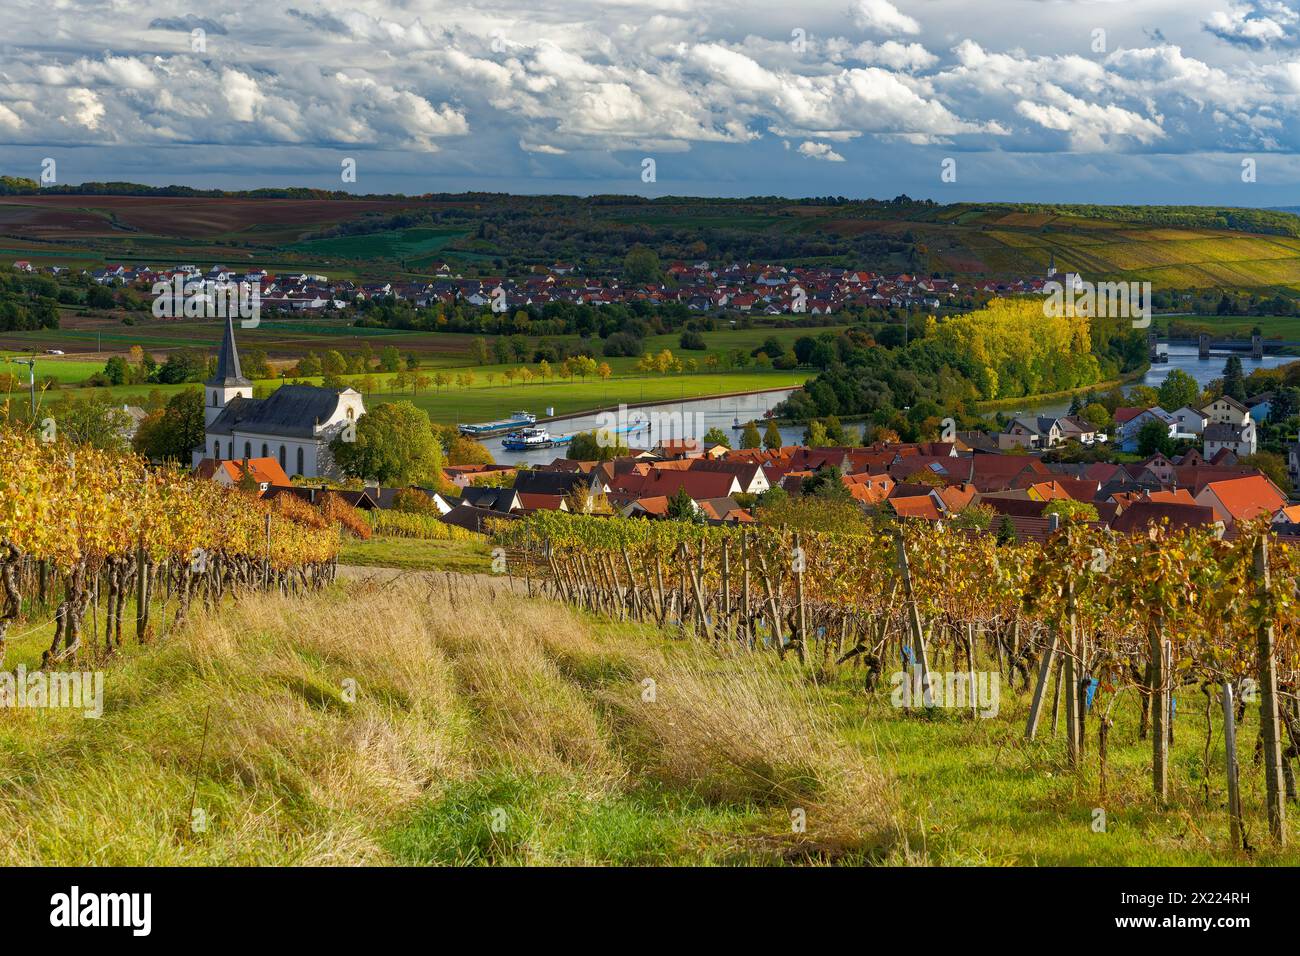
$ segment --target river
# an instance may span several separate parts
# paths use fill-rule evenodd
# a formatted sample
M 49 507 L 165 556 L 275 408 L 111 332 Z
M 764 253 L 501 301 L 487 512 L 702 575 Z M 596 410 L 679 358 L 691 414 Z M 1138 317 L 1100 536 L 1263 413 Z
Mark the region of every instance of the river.
M 735 422 L 742 424 L 750 420 L 759 420 L 760 431 L 765 428 L 764 413 L 777 405 L 792 393 L 792 389 L 737 396 L 707 398 L 644 406 L 626 406 L 624 422 L 645 422 L 649 426 L 630 435 L 624 440 L 633 449 L 649 448 L 663 439 L 701 438 L 713 427 L 721 428 L 731 437 L 733 447 L 739 447 L 740 431 L 733 427 Z M 566 454 L 565 446 L 532 451 L 514 452 L 504 449 L 501 437 L 482 441 L 498 463 L 544 465 Z M 552 436 L 569 435 L 593 430 L 617 423 L 617 412 L 564 417 L 544 424 Z M 804 426 L 780 427 L 784 444 L 801 443 Z
M 1169 345 L 1169 362 L 1152 364 L 1140 383 L 1158 388 L 1172 369 L 1176 368 L 1188 373 L 1204 388 L 1213 379 L 1222 377 L 1224 365 L 1230 355 L 1235 354 L 1241 358 L 1244 374 L 1248 375 L 1256 369 L 1269 369 L 1297 361 L 1297 356 L 1266 353 L 1261 360 L 1253 360 L 1248 353 L 1211 352 L 1209 358 L 1201 360 L 1197 347 L 1188 345 Z M 1064 415 L 1069 411 L 1070 400 L 1062 400 L 1022 409 L 1007 410 L 1006 414 Z

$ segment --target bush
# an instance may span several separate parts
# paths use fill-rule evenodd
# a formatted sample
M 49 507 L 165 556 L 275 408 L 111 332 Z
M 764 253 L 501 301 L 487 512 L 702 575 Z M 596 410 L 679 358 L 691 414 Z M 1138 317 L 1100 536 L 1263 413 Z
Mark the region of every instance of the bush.
M 679 341 L 680 347 L 685 350 L 707 350 L 707 345 L 705 338 L 699 331 L 692 330 L 682 331 Z
M 603 349 L 603 354 L 608 357 L 633 357 L 640 356 L 645 349 L 640 339 L 628 332 L 615 332 L 606 339 Z
M 375 510 L 369 513 L 370 528 L 377 534 L 394 537 L 401 537 L 425 540 L 461 541 L 478 540 L 481 536 L 460 527 L 443 523 L 435 515 L 393 510 Z
M 434 501 L 428 494 L 417 488 L 408 488 L 398 491 L 394 497 L 393 510 L 404 513 L 436 515 L 440 512 Z
M 319 506 L 322 516 L 330 523 L 339 525 L 359 539 L 366 540 L 372 536 L 372 528 L 360 511 L 335 493 L 330 492 L 323 495 Z

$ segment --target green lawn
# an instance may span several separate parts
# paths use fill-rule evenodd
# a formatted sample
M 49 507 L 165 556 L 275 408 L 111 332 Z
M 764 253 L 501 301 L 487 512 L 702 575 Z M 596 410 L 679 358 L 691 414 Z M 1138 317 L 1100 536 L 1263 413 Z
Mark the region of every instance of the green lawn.
M 1206 331 L 1213 335 L 1233 335 L 1247 340 L 1250 336 L 1253 328 L 1259 327 L 1266 341 L 1271 338 L 1300 342 L 1300 316 L 1253 316 L 1185 315 L 1186 316 L 1155 317 L 1154 324 L 1162 330 L 1167 330 L 1170 322 L 1175 322 L 1186 328 Z
M 448 571 L 467 573 L 489 573 L 491 569 L 490 549 L 486 539 L 475 541 L 427 541 L 413 538 L 376 536 L 364 541 L 348 538 L 345 542 L 339 558 L 339 564 L 372 567 L 386 567 L 405 570 Z
M 526 385 L 477 385 L 468 389 L 453 387 L 439 393 L 427 392 L 412 396 L 409 392 L 401 395 L 384 394 L 373 396 L 376 401 L 411 400 L 437 423 L 451 423 L 485 421 L 517 409 L 528 410 L 540 416 L 550 407 L 561 416 L 612 405 L 699 398 L 714 395 L 801 386 L 813 373 L 808 370 L 786 371 L 748 371 L 612 378 L 608 381 L 573 382 L 551 381 Z

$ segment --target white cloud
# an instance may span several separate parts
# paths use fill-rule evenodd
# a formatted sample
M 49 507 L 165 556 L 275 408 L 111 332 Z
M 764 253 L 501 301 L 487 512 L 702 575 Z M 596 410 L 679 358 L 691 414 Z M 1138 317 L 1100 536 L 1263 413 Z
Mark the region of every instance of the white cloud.
M 892 39 L 879 44 L 869 41 L 863 42 L 846 54 L 848 58 L 874 65 L 879 65 L 896 70 L 913 71 L 927 69 L 935 65 L 939 58 L 919 43 L 904 44 Z
M 1300 13 L 1283 3 L 1272 0 L 1263 0 L 1257 3 L 1248 2 L 1235 5 L 1231 10 L 1214 12 L 1203 22 L 1204 29 L 1223 40 L 1237 45 L 1258 49 L 1274 46 L 1294 46 L 1300 39 L 1296 29 L 1300 24 Z
M 265 101 L 265 97 L 253 78 L 235 69 L 228 69 L 222 72 L 223 93 L 229 108 L 231 118 L 239 122 L 252 122 L 256 117 L 258 107 Z
M 1177 28 L 1152 0 L 1104 5 L 1110 19 L 1152 11 L 1142 30 L 1111 29 L 1111 53 L 1089 54 L 1086 30 L 1069 32 L 1100 8 L 1088 3 L 981 5 L 977 13 L 953 0 L 850 0 L 817 0 L 799 9 L 806 45 L 792 44 L 790 9 L 761 3 L 738 16 L 731 0 L 670 0 L 646 20 L 628 17 L 632 2 L 533 4 L 504 0 L 419 16 L 405 0 L 319 0 L 289 12 L 249 0 L 214 0 L 201 14 L 209 25 L 206 52 L 191 53 L 188 27 L 199 20 L 178 0 L 160 0 L 146 13 L 76 0 L 61 0 L 44 15 L 12 20 L 0 80 L 0 127 L 5 145 L 176 146 L 201 151 L 211 147 L 356 146 L 421 154 L 443 148 L 447 161 L 475 171 L 560 156 L 554 167 L 577 172 L 624 162 L 620 151 L 728 151 L 738 180 L 784 139 L 801 153 L 854 141 L 855 158 L 884 142 L 900 158 L 916 147 L 955 143 L 972 152 L 1197 153 L 1215 150 L 1300 151 L 1300 57 L 1291 51 L 1300 17 L 1277 0 L 1191 0 L 1180 43 L 1163 39 Z
M 805 141 L 798 148 L 798 152 L 803 156 L 814 159 L 835 162 L 844 162 L 845 160 L 843 156 L 835 152 L 829 144 Z
M 861 28 L 888 34 L 903 34 L 914 35 L 921 33 L 921 26 L 916 20 L 900 11 L 888 0 L 856 0 L 853 12 L 855 23 Z

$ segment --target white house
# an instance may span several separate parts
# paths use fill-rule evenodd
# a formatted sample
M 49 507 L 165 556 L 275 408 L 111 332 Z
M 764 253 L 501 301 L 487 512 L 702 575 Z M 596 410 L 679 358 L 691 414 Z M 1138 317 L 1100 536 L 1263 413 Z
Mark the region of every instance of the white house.
M 1185 405 L 1173 412 L 1173 417 L 1178 423 L 1176 437 L 1180 438 L 1198 436 L 1202 434 L 1208 422 L 1206 414 L 1200 409 Z
M 1223 423 L 1238 426 L 1243 426 L 1251 421 L 1251 415 L 1248 407 L 1229 396 L 1222 396 L 1201 409 L 1207 420 L 1207 424 Z
M 193 465 L 208 457 L 216 461 L 274 457 L 287 474 L 308 477 L 339 477 L 329 444 L 365 414 L 362 396 L 351 387 L 341 391 L 310 385 L 284 385 L 266 399 L 254 399 L 252 382 L 242 376 L 233 331 L 232 318 L 228 316 L 214 376 L 205 383 L 205 446 L 193 450 Z

